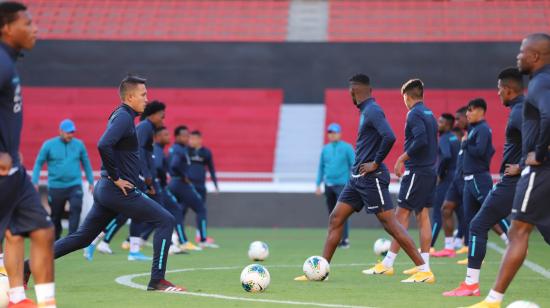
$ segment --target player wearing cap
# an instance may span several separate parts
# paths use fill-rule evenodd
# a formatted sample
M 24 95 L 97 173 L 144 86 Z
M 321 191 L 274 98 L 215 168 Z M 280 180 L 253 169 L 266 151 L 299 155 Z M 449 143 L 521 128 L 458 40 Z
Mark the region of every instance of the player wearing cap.
M 74 134 L 76 130 L 75 124 L 69 119 L 65 119 L 60 123 L 59 130 L 59 136 L 46 140 L 43 144 L 36 159 L 33 171 L 32 182 L 38 189 L 39 177 L 42 167 L 46 162 L 48 170 L 48 200 L 51 210 L 51 215 L 55 228 L 56 239 L 59 239 L 62 232 L 61 219 L 66 202 L 70 203 L 69 226 L 69 234 L 75 232 L 78 228 L 82 206 L 82 200 L 83 196 L 82 185 L 81 166 L 84 169 L 89 186 L 91 192 L 93 189 L 93 176 L 92 169 L 86 148 L 84 144 L 81 140 L 74 138 Z
M 350 176 L 351 169 L 355 160 L 355 156 L 353 148 L 350 144 L 341 140 L 341 129 L 340 125 L 336 123 L 331 123 L 327 129 L 327 138 L 329 142 L 322 148 L 320 159 L 316 183 L 316 194 L 321 196 L 321 183 L 324 183 L 324 192 L 329 214 L 331 213 L 335 206 L 339 196 L 348 180 Z M 344 232 L 338 247 L 345 248 L 349 248 L 349 226 L 347 221 L 344 227 Z

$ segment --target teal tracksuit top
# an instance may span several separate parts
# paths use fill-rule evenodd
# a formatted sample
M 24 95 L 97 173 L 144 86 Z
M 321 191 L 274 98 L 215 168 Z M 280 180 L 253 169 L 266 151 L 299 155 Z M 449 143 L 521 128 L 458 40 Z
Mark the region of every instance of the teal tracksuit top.
M 80 140 L 73 138 L 69 143 L 65 143 L 60 137 L 55 137 L 44 142 L 36 159 L 33 171 L 32 181 L 35 185 L 38 184 L 40 172 L 44 163 L 47 163 L 48 177 L 48 188 L 65 188 L 82 184 L 81 163 L 83 167 L 88 181 L 91 185 L 93 182 L 93 174 L 91 164 L 84 143 Z
M 351 170 L 355 160 L 355 156 L 353 148 L 350 144 L 343 141 L 337 141 L 326 144 L 323 148 L 321 154 L 317 178 L 316 184 L 319 185 L 323 182 L 328 186 L 341 185 L 345 185 L 349 179 Z

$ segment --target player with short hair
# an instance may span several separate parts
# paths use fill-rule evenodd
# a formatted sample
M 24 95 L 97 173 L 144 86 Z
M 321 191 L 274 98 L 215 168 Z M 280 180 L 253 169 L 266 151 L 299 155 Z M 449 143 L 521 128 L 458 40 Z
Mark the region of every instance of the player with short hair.
M 447 192 L 453 180 L 455 174 L 458 155 L 460 148 L 460 141 L 456 135 L 451 131 L 454 126 L 455 118 L 451 113 L 443 113 L 438 120 L 438 131 L 440 135 L 438 145 L 438 157 L 436 169 L 437 177 L 438 180 L 435 192 L 435 196 L 432 214 L 432 238 L 430 247 L 430 251 L 434 250 L 435 245 L 442 225 L 442 220 L 441 209 Z
M 4 260 L 9 279 L 10 289 L 8 294 L 11 307 L 37 307 L 32 300 L 26 298 L 21 270 L 25 254 L 25 237 L 29 237 L 31 241 L 30 255 L 34 258 L 31 266 L 36 273 L 35 280 L 35 290 L 39 307 L 50 308 L 56 307 L 55 296 L 53 254 L 54 229 L 49 216 L 41 203 L 40 198 L 22 164 L 19 151 L 23 121 L 23 104 L 20 78 L 15 65 L 23 50 L 31 50 L 35 45 L 38 30 L 25 5 L 17 2 L 8 1 L 0 3 L 0 244 L 6 239 Z
M 504 294 L 524 261 L 527 253 L 529 237 L 535 225 L 546 241 L 550 245 L 550 207 L 548 207 L 548 191 L 550 191 L 550 154 L 549 150 L 550 140 L 550 35 L 543 33 L 536 33 L 528 36 L 523 40 L 517 58 L 517 66 L 520 72 L 530 76 L 527 94 L 524 104 L 523 112 L 522 141 L 522 161 L 524 160 L 525 167 L 517 184 L 512 209 L 512 221 L 509 233 L 510 243 L 503 257 L 499 272 L 495 283 L 485 300 L 470 307 L 477 308 L 500 308 Z
M 437 180 L 437 176 L 434 169 L 438 150 L 437 141 L 437 123 L 432 112 L 424 103 L 424 83 L 418 79 L 411 79 L 403 84 L 401 91 L 405 105 L 409 111 L 406 118 L 404 153 L 398 158 L 394 168 L 395 175 L 402 178 L 398 198 L 398 205 L 395 215 L 400 224 L 406 229 L 408 228 L 410 215 L 414 212 L 419 230 L 421 255 L 424 262 L 424 275 L 420 275 L 419 271 L 420 267 L 415 267 L 403 272 L 412 276 L 403 282 L 422 282 L 435 283 L 435 277 L 430 270 L 429 263 L 431 236 L 431 229 L 429 213 L 429 209 L 432 205 L 434 197 L 434 190 Z M 401 245 L 394 239 L 388 252 L 383 260 L 370 269 L 363 272 L 367 274 L 378 274 L 383 271 L 392 270 L 398 252 Z
M 468 259 L 468 266 L 465 281 L 461 283 L 459 287 L 450 291 L 443 293 L 444 296 L 479 296 L 479 278 L 481 266 L 485 256 L 489 230 L 500 221 L 507 223 L 506 217 L 510 214 L 514 198 L 516 185 L 520 177 L 521 169 L 520 165 L 522 141 L 521 129 L 522 125 L 522 112 L 525 99 L 523 95 L 523 77 L 517 68 L 509 68 L 502 71 L 498 76 L 498 93 L 503 105 L 511 109 L 506 128 L 506 140 L 504 147 L 503 158 L 500 169 L 501 179 L 490 192 L 479 211 L 472 220 L 470 227 L 471 238 Z
M 135 186 L 139 184 L 140 167 L 139 158 L 139 143 L 134 122 L 135 117 L 144 111 L 147 101 L 146 80 L 138 76 L 130 75 L 123 79 L 119 87 L 119 94 L 122 102 L 109 117 L 107 128 L 98 142 L 98 149 L 102 160 L 101 177 L 97 183 L 94 192 L 94 204 L 79 229 L 75 233 L 55 242 L 55 257 L 59 258 L 74 251 L 88 246 L 105 227 L 120 213 L 137 221 L 153 224 L 155 228 L 155 233 L 153 246 L 154 254 L 151 271 L 151 277 L 146 290 L 168 292 L 178 292 L 186 289 L 174 285 L 165 279 L 166 266 L 172 231 L 174 227 L 174 217 L 159 204 L 148 197 Z M 30 277 L 30 269 L 26 267 L 26 278 Z

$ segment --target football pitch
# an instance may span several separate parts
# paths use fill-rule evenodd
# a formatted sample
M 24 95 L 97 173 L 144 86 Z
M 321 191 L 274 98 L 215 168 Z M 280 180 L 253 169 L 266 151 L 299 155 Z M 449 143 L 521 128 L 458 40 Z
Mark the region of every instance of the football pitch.
M 404 253 L 400 252 L 395 267 L 397 273 L 393 276 L 366 276 L 360 271 L 376 262 L 377 258 L 372 251 L 372 245 L 378 237 L 388 237 L 381 229 L 351 229 L 351 249 L 338 249 L 332 261 L 329 280 L 322 282 L 294 282 L 293 277 L 302 274 L 302 264 L 307 257 L 321 253 L 326 231 L 322 229 L 211 229 L 210 234 L 215 238 L 222 248 L 169 257 L 167 279 L 188 288 L 189 294 L 162 294 L 143 291 L 148 281 L 150 262 L 127 262 L 126 252 L 120 249 L 120 244 L 128 229 L 122 229 L 112 243 L 115 255 L 103 255 L 97 252 L 92 262 L 84 260 L 81 250 L 56 261 L 56 295 L 59 307 L 277 307 L 408 307 L 457 307 L 470 305 L 482 299 L 491 287 L 497 272 L 502 255 L 493 248 L 489 248 L 481 276 L 482 298 L 445 298 L 440 294 L 457 286 L 464 278 L 466 267 L 455 263 L 465 255 L 452 259 L 431 258 L 431 266 L 438 281 L 434 284 L 406 284 L 399 282 L 407 276 L 400 273 L 413 265 Z M 523 266 L 506 295 L 504 304 L 521 299 L 532 301 L 543 307 L 550 307 L 549 285 L 550 281 L 550 246 L 546 245 L 539 233 L 534 233 L 530 241 L 528 260 L 532 262 L 530 267 Z M 253 294 L 244 292 L 238 278 L 243 267 L 252 263 L 247 257 L 248 244 L 255 240 L 262 240 L 270 246 L 270 257 L 262 263 L 271 273 L 271 283 L 265 292 Z M 502 241 L 492 234 L 490 241 L 499 247 L 504 248 Z M 144 253 L 151 255 L 152 249 L 145 246 Z M 413 237 L 417 237 L 417 231 L 412 230 Z M 189 229 L 187 234 L 193 234 L 194 230 Z

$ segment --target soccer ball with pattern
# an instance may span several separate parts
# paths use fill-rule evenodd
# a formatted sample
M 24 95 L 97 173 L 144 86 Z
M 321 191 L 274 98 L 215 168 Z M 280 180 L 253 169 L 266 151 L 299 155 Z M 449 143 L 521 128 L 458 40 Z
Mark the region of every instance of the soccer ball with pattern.
M 540 306 L 532 302 L 525 301 L 521 300 L 517 301 L 516 301 L 508 305 L 507 308 L 540 308 Z
M 267 244 L 263 242 L 259 241 L 255 241 L 250 244 L 249 248 L 248 253 L 249 258 L 254 261 L 264 261 L 269 255 L 269 249 Z
M 240 278 L 243 289 L 248 292 L 262 292 L 269 286 L 270 282 L 270 275 L 268 271 L 264 266 L 257 264 L 252 264 L 245 267 L 241 273 Z
M 330 266 L 327 260 L 320 256 L 312 256 L 307 259 L 304 263 L 303 268 L 304 273 L 308 280 L 317 281 L 321 281 L 325 280 L 329 276 L 330 270 Z
M 388 240 L 383 238 L 380 238 L 376 240 L 373 246 L 373 250 L 376 255 L 381 256 L 385 256 L 389 250 L 391 245 L 391 241 Z

